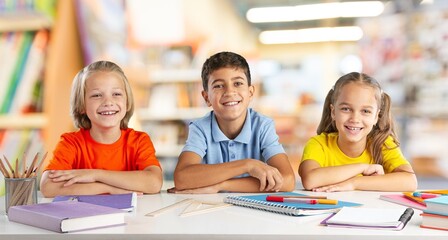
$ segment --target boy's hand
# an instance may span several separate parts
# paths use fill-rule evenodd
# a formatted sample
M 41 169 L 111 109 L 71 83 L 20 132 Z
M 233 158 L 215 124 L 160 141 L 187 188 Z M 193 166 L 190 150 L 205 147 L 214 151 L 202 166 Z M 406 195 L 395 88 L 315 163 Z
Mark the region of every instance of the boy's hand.
M 385 174 L 383 166 L 379 164 L 367 164 L 367 165 L 363 172 L 362 171 L 362 175 L 366 176 L 383 175 Z
M 260 182 L 260 191 L 279 191 L 281 188 L 283 184 L 283 178 L 278 169 L 268 165 L 258 160 L 251 160 L 250 163 L 248 174 L 253 177 L 258 179 Z
M 98 170 L 94 169 L 75 169 L 73 170 L 50 170 L 50 172 L 48 176 L 53 182 L 65 182 L 63 186 L 66 187 L 76 183 L 89 183 L 96 182 L 95 177 L 96 171 Z
M 208 194 L 217 193 L 221 190 L 219 190 L 219 185 L 220 183 L 217 184 L 199 188 L 182 190 L 178 190 L 175 188 L 174 187 L 167 190 L 168 193 L 187 194 Z

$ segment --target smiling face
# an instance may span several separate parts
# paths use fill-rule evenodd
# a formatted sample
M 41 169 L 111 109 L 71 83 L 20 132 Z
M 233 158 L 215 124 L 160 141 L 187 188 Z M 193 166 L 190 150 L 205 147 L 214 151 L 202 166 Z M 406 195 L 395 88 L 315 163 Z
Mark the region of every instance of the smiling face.
M 93 74 L 87 79 L 85 89 L 85 112 L 90 120 L 94 131 L 96 129 L 107 130 L 111 129 L 116 130 L 120 130 L 120 124 L 126 113 L 126 108 L 127 98 L 124 84 L 120 77 L 116 73 L 110 72 L 101 72 L 101 71 Z
M 226 124 L 230 122 L 243 125 L 246 117 L 248 107 L 254 92 L 254 87 L 249 85 L 245 74 L 243 70 L 239 68 L 225 68 L 221 68 L 212 72 L 209 76 L 208 83 L 208 90 L 201 92 L 208 106 L 213 108 L 214 112 L 219 125 Z
M 355 145 L 361 148 L 365 148 L 367 136 L 371 131 L 374 125 L 377 123 L 379 111 L 378 104 L 375 94 L 375 90 L 373 87 L 360 83 L 351 82 L 343 86 L 334 104 L 331 105 L 331 116 L 334 121 L 339 134 L 338 142 L 339 146 Z

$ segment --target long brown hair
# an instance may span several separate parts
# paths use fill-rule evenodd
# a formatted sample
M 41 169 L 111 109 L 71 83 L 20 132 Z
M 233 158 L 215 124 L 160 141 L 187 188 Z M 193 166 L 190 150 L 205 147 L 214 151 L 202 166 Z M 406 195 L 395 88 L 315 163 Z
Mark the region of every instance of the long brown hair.
M 332 89 L 328 93 L 325 100 L 321 120 L 317 130 L 317 134 L 325 133 L 338 132 L 331 115 L 331 105 L 334 105 L 340 94 L 342 87 L 349 83 L 361 83 L 371 87 L 376 91 L 375 95 L 378 105 L 379 112 L 378 117 L 378 121 L 377 123 L 367 137 L 367 148 L 376 163 L 381 164 L 383 160 L 382 151 L 385 141 L 390 135 L 397 146 L 384 146 L 387 148 L 394 148 L 400 145 L 398 138 L 395 132 L 394 122 L 391 113 L 391 97 L 383 91 L 379 83 L 375 79 L 364 73 L 353 72 L 345 75 L 339 78 Z

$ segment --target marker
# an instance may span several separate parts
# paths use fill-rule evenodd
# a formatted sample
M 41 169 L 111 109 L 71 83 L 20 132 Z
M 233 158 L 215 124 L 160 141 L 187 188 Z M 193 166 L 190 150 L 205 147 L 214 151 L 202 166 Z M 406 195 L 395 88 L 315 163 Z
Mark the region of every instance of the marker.
M 429 193 L 414 192 L 413 195 L 415 197 L 419 197 L 423 199 L 427 199 L 439 197 L 441 195 Z
M 309 199 L 291 198 L 287 198 L 275 196 L 267 196 L 266 199 L 266 201 L 277 202 L 286 202 L 297 203 L 316 204 L 326 204 L 335 205 L 339 202 L 337 200 L 327 199 Z
M 327 197 L 325 196 L 314 196 L 304 195 L 300 196 L 299 194 L 299 196 L 295 195 L 269 195 L 269 197 L 273 196 L 274 197 L 291 198 L 296 198 L 313 199 L 327 199 Z

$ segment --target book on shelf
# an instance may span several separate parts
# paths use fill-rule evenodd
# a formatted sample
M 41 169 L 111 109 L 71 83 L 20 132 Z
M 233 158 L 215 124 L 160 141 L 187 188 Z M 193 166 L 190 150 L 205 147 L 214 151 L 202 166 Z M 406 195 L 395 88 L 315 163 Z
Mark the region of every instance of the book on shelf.
M 423 210 L 426 209 L 426 205 L 423 203 L 415 201 L 410 199 L 404 195 L 400 193 L 398 194 L 386 194 L 380 195 L 380 199 L 401 205 L 414 208 L 415 209 Z
M 289 202 L 275 202 L 265 200 L 269 196 L 275 196 L 276 194 L 263 194 L 259 195 L 235 196 L 231 195 L 224 198 L 224 202 L 232 204 L 238 206 L 282 214 L 293 216 L 300 216 L 315 215 L 327 213 L 332 213 L 337 211 L 343 207 L 349 207 L 361 206 L 361 204 L 352 202 L 341 201 L 337 201 L 337 204 L 316 204 Z M 282 193 L 281 196 L 306 196 L 306 195 L 290 192 L 288 193 Z
M 79 202 L 83 202 L 98 205 L 110 207 L 128 211 L 132 211 L 136 208 L 137 204 L 137 195 L 134 191 L 134 193 L 118 194 L 111 194 L 89 195 L 72 195 L 56 196 L 53 200 L 53 202 L 67 201 L 71 201 L 75 200 Z
M 9 82 L 1 109 L 0 113 L 9 113 L 12 105 L 12 102 L 15 97 L 16 91 L 21 81 L 23 73 L 25 68 L 26 62 L 31 46 L 34 35 L 34 33 L 30 32 L 19 32 L 20 35 L 17 48 L 18 52 L 18 56 L 11 74 L 8 78 L 9 78 Z
M 14 70 L 18 57 L 18 51 L 21 40 L 22 33 L 10 32 L 1 33 L 0 41 L 0 45 L 1 51 L 4 56 L 8 56 L 8 58 L 4 58 L 0 60 L 0 79 L 3 79 L 0 82 L 0 109 L 6 101 L 8 96 L 8 91 L 10 84 L 10 79 Z
M 419 215 L 423 216 L 422 217 L 422 221 L 420 227 L 425 228 L 441 230 L 448 230 L 448 216 L 441 215 L 435 214 L 423 213 Z
M 448 216 L 448 195 L 445 195 L 435 198 L 425 199 L 426 206 L 427 206 L 425 210 L 424 209 L 424 213 L 434 214 Z
M 59 202 L 53 202 L 29 205 L 13 206 L 9 208 L 8 215 L 9 221 L 20 223 L 61 233 L 81 231 L 98 228 L 116 226 L 125 224 L 125 215 L 127 212 L 119 209 L 102 206 L 76 201 L 63 201 Z
M 45 50 L 48 42 L 49 34 L 47 30 L 38 30 L 35 35 L 27 58 L 25 61 L 25 65 L 21 79 L 19 81 L 14 98 L 12 101 L 11 106 L 10 113 L 26 113 L 32 111 L 33 107 L 33 100 L 34 90 L 39 81 L 42 81 L 44 67 L 45 55 Z
M 357 228 L 370 229 L 393 230 L 402 230 L 407 224 L 413 216 L 414 212 L 413 208 L 392 208 L 388 209 L 382 208 L 368 208 L 362 207 L 358 208 L 348 207 L 343 207 L 341 210 L 325 219 L 320 223 L 327 226 L 336 227 Z

